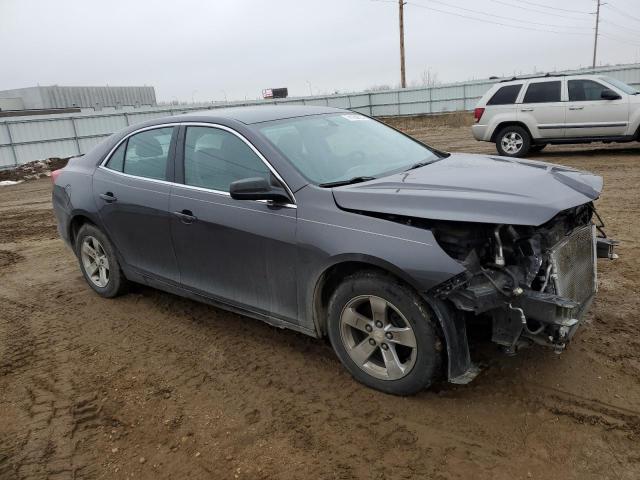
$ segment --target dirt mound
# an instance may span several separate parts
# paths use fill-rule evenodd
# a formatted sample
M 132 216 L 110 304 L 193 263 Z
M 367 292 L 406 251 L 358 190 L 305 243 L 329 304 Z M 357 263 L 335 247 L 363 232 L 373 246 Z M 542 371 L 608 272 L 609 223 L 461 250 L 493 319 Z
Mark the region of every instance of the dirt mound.
M 31 162 L 8 169 L 0 170 L 0 181 L 20 181 L 37 179 L 46 176 L 50 176 L 51 171 L 65 167 L 70 157 L 67 158 L 51 158 L 44 160 Z

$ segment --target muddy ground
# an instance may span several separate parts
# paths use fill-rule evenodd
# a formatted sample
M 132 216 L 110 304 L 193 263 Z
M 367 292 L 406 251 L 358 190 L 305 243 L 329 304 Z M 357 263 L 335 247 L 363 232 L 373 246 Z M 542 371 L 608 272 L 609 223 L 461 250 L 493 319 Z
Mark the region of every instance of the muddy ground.
M 352 479 L 464 478 L 485 479 L 638 479 L 640 470 L 640 145 L 552 147 L 533 158 L 589 169 L 605 177 L 606 190 L 598 206 L 611 234 L 622 241 L 619 261 L 600 264 L 599 296 L 569 349 L 561 355 L 536 347 L 507 358 L 491 345 L 478 343 L 473 354 L 486 368 L 470 386 L 442 384 L 411 398 L 398 398 L 373 391 L 355 383 L 341 367 L 326 343 L 293 332 L 278 330 L 262 323 L 144 287 L 114 301 L 100 298 L 85 285 L 73 255 L 57 237 L 50 202 L 50 179 L 42 179 L 0 188 L 0 479 L 205 478 Z M 474 142 L 467 126 L 451 127 L 431 120 L 405 122 L 402 128 L 441 149 L 493 153 L 492 145 Z

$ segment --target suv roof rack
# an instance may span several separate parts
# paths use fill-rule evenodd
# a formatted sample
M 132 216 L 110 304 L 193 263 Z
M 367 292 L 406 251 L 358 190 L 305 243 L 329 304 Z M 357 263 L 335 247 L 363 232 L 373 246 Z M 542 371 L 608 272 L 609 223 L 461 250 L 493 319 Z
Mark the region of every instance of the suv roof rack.
M 539 78 L 558 77 L 562 77 L 567 76 L 567 74 L 561 73 L 545 73 L 547 74 L 539 75 L 519 76 L 513 76 L 512 78 L 504 79 L 499 82 L 500 83 L 508 82 L 518 80 L 525 80 Z

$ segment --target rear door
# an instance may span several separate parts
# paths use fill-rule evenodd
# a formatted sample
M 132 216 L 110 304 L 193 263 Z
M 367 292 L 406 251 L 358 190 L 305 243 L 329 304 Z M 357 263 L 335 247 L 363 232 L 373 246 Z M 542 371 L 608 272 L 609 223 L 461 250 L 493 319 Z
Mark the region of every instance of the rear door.
M 628 97 L 624 96 L 616 100 L 606 100 L 601 97 L 603 90 L 612 90 L 612 88 L 594 80 L 588 79 L 571 79 L 567 81 L 568 89 L 568 100 L 566 118 L 566 137 L 575 137 L 623 136 L 628 128 L 629 114 L 629 106 Z
M 100 217 L 110 237 L 127 265 L 144 274 L 175 283 L 179 283 L 179 272 L 172 245 L 170 231 L 169 196 L 173 174 L 173 155 L 177 138 L 177 127 L 170 126 L 166 127 L 159 126 L 143 130 L 130 136 L 115 149 L 104 165 L 95 170 L 93 181 L 93 190 Z
M 546 81 L 531 81 L 528 85 L 521 104 L 519 106 L 517 116 L 518 120 L 522 121 L 527 125 L 535 125 L 531 132 L 534 138 L 554 138 L 563 137 L 565 133 L 565 105 L 562 101 L 562 80 L 548 80 Z
M 246 178 L 264 177 L 275 183 L 280 183 L 255 149 L 231 129 L 225 127 L 185 126 L 182 134 L 184 147 L 178 147 L 177 162 L 179 179 L 184 185 L 174 185 L 170 201 L 172 235 L 184 287 L 217 300 L 262 314 L 297 323 L 296 221 L 296 205 L 274 205 L 266 202 L 232 199 L 228 193 L 230 182 Z

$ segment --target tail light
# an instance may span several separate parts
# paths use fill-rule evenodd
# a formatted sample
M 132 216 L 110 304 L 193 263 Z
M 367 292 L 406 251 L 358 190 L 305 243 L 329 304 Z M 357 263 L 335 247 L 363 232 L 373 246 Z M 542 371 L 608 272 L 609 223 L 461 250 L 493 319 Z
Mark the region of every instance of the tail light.
M 62 171 L 64 169 L 58 169 L 52 171 L 50 176 L 52 183 L 55 183 L 56 180 Z
M 478 123 L 480 120 L 485 110 L 485 108 L 475 108 L 474 113 L 474 118 L 476 123 Z

